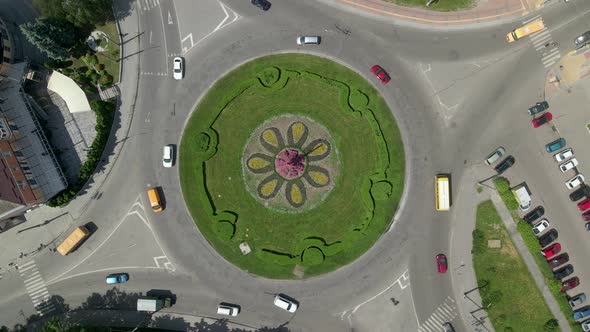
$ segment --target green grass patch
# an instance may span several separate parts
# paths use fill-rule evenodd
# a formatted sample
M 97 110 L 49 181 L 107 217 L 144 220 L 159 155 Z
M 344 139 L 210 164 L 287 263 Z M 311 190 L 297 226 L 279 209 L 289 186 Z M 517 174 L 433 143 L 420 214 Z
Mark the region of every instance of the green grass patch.
M 318 275 L 335 269 L 352 261 L 370 248 L 388 226 L 398 205 L 403 190 L 404 154 L 399 130 L 383 98 L 365 79 L 349 69 L 327 59 L 303 54 L 285 54 L 259 58 L 241 66 L 219 80 L 201 101 L 191 116 L 183 134 L 179 153 L 180 181 L 187 206 L 201 232 L 220 254 L 237 266 L 249 272 L 271 278 L 289 279 Z M 285 212 L 266 206 L 247 185 L 252 175 L 242 167 L 254 131 L 268 121 L 280 118 L 286 114 L 310 119 L 327 130 L 333 151 L 329 158 L 338 158 L 338 168 L 330 171 L 334 181 L 332 191 L 314 206 L 304 210 Z M 238 245 L 246 241 L 253 252 L 243 256 Z M 271 157 L 274 172 L 279 173 L 274 166 L 278 157 Z M 308 143 L 316 138 L 310 128 Z M 282 187 L 277 197 L 286 194 L 286 187 Z M 308 187 L 308 198 L 314 189 Z M 254 141 L 261 138 L 254 134 Z
M 545 279 L 546 284 L 552 293 L 559 305 L 562 312 L 567 319 L 569 324 L 573 331 L 582 331 L 580 324 L 576 323 L 573 317 L 573 311 L 568 302 L 566 295 L 560 291 L 561 287 L 560 281 L 553 278 L 553 274 L 552 270 L 544 256 L 540 254 L 541 247 L 538 242 L 537 238 L 534 234 L 530 225 L 529 225 L 521 219 L 517 226 L 517 229 L 521 235 L 526 245 L 533 256 L 537 264 Z
M 473 233 L 473 258 L 475 271 L 483 305 L 496 331 L 543 331 L 545 325 L 553 316 L 544 300 L 531 275 L 515 247 L 492 202 L 488 200 L 479 205 L 477 211 L 476 228 Z M 501 240 L 501 248 L 488 248 L 488 240 Z
M 104 52 L 97 52 L 98 57 L 100 62 L 105 65 L 105 69 L 113 78 L 115 83 L 119 81 L 119 62 L 117 61 L 120 57 L 120 47 L 116 44 L 112 42 L 115 41 L 120 44 L 119 35 L 116 28 L 115 22 L 111 22 L 107 24 L 100 26 L 96 26 L 95 29 L 96 30 L 105 32 L 109 37 L 112 41 L 104 41 L 106 40 L 101 41 L 100 45 L 104 47 L 106 43 L 108 47 Z
M 383 1 L 394 3 L 398 5 L 413 7 L 419 7 L 425 9 L 429 9 L 435 11 L 446 12 L 462 10 L 468 9 L 474 6 L 474 0 L 440 0 L 437 2 L 430 5 L 430 7 L 426 7 L 427 0 L 385 0 Z
M 519 205 L 510 188 L 510 183 L 506 178 L 502 177 L 497 177 L 494 181 L 495 186 L 503 201 L 510 213 L 514 215 L 519 210 Z

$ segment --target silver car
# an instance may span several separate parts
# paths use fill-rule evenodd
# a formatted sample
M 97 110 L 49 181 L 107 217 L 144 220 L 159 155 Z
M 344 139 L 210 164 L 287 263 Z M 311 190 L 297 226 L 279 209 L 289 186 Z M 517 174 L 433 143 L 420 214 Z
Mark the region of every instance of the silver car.
M 297 44 L 300 45 L 310 44 L 319 45 L 321 41 L 321 37 L 319 36 L 300 36 L 298 37 L 297 38 Z
M 497 149 L 489 155 L 488 156 L 485 160 L 485 164 L 490 165 L 494 163 L 498 160 L 504 155 L 505 151 L 506 150 L 502 147 L 500 147 Z
M 572 308 L 581 304 L 585 302 L 587 297 L 585 293 L 581 293 L 573 297 L 568 301 L 570 306 L 572 307 Z

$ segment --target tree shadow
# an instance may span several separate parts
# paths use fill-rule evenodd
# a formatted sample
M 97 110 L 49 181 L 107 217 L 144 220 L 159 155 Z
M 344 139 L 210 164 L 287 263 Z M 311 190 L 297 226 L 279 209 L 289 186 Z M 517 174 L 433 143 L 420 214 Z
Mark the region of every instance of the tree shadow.
M 237 327 L 238 324 L 224 318 L 220 319 L 216 317 L 203 317 L 199 316 L 199 320 L 191 323 L 181 316 L 163 311 L 157 314 L 136 311 L 137 298 L 149 296 L 169 296 L 175 299 L 177 296 L 168 290 L 153 289 L 145 293 L 126 292 L 114 287 L 103 294 L 93 293 L 78 307 L 72 309 L 60 295 L 54 295 L 36 306 L 38 313 L 26 318 L 26 324 L 17 324 L 10 328 L 0 325 L 0 332 L 49 331 L 55 331 L 50 328 L 44 329 L 47 325 L 56 324 L 62 328 L 58 331 L 95 331 L 97 327 L 107 327 L 121 329 L 139 328 L 137 331 L 179 331 L 202 332 L 248 332 L 255 328 L 251 326 Z M 255 330 L 258 332 L 290 332 L 285 323 L 276 327 L 263 326 Z

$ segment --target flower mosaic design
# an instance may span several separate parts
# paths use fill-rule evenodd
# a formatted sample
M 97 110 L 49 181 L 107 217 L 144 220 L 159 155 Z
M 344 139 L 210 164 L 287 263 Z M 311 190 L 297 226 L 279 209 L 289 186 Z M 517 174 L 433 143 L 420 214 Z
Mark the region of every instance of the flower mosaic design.
M 279 121 L 278 125 L 265 127 L 258 136 L 257 151 L 249 154 L 245 160 L 245 165 L 249 173 L 257 176 L 256 195 L 264 201 L 285 200 L 291 209 L 298 209 L 305 206 L 310 195 L 323 197 L 332 187 L 330 172 L 336 162 L 328 160 L 332 152 L 332 146 L 326 138 L 317 138 L 310 141 L 310 128 L 300 119 L 292 119 L 297 117 L 291 116 L 289 122 Z M 327 135 L 327 131 L 322 127 L 323 134 Z M 318 191 L 320 195 L 315 195 L 314 191 Z M 282 131 L 279 127 L 283 127 Z

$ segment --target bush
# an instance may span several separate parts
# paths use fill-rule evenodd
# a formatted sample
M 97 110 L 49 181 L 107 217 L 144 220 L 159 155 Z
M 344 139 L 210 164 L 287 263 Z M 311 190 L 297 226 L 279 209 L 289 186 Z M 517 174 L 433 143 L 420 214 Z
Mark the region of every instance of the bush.
M 100 85 L 104 87 L 108 87 L 112 85 L 113 83 L 113 78 L 111 75 L 107 74 L 102 76 L 101 76 L 99 80 Z
M 507 179 L 503 177 L 499 177 L 494 180 L 494 183 L 498 192 L 507 208 L 510 212 L 514 212 L 518 209 L 519 205 L 514 196 L 510 188 L 510 185 Z
M 91 67 L 95 67 L 98 63 L 99 62 L 97 56 L 93 54 L 87 53 L 82 57 L 82 61 Z
M 558 322 L 556 319 L 552 318 L 553 319 L 549 319 L 544 325 L 543 330 L 546 332 L 550 332 L 559 330 L 558 329 Z
M 98 71 L 105 70 L 105 65 L 101 63 L 97 65 L 96 68 Z

